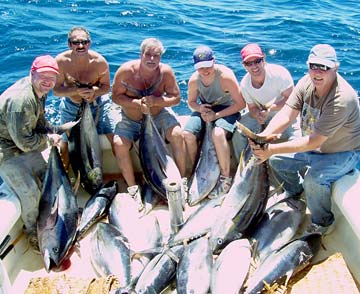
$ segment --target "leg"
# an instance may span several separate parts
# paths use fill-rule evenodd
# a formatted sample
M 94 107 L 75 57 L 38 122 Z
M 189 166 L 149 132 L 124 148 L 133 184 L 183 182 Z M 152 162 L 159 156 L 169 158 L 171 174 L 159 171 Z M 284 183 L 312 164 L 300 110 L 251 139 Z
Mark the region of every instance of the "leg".
M 309 164 L 306 158 L 304 153 L 293 153 L 289 154 L 275 155 L 269 158 L 269 165 L 274 173 L 275 178 L 276 182 L 273 187 L 277 187 L 282 184 L 284 189 L 289 196 L 296 196 L 302 193 L 303 189 L 302 182 L 303 180 L 300 174 L 304 174 Z
M 191 166 L 190 165 L 190 170 L 193 170 L 198 150 L 198 143 L 197 139 L 195 135 L 187 131 L 184 131 L 183 134 L 185 142 L 186 148 L 187 153 L 189 157 Z
M 134 170 L 130 154 L 130 150 L 132 143 L 131 141 L 123 137 L 121 137 L 117 135 L 115 135 L 113 140 L 113 144 L 115 153 L 116 160 L 119 167 L 128 186 L 131 186 L 136 185 L 135 177 L 134 174 Z
M 75 119 L 79 108 L 79 104 L 73 103 L 69 98 L 65 97 L 64 96 L 61 100 L 59 107 L 60 116 L 60 120 L 61 124 L 72 121 Z M 60 152 L 64 167 L 66 171 L 68 171 L 70 164 L 69 152 L 68 145 L 68 134 L 64 133 L 62 136 L 62 139 L 60 145 Z
M 186 172 L 186 148 L 183 133 L 180 126 L 177 125 L 168 129 L 166 132 L 166 139 L 170 142 L 172 149 L 175 161 L 182 177 L 184 177 Z
M 228 141 L 227 143 L 226 135 L 227 131 L 219 127 L 215 127 L 213 130 L 212 138 L 215 146 L 216 152 L 219 162 L 220 167 L 221 175 L 228 177 L 230 176 L 230 147 Z
M 308 153 L 310 163 L 310 167 L 304 178 L 304 182 L 303 184 L 306 196 L 307 205 L 311 213 L 312 222 L 323 227 L 329 227 L 335 219 L 331 210 L 331 188 L 332 184 L 343 176 L 354 170 L 359 159 L 360 151 L 349 151 L 345 152 L 326 154 L 311 152 Z
M 68 172 L 70 163 L 69 155 L 68 142 L 67 140 L 61 140 L 60 145 L 60 151 L 61 157 L 65 171 Z
M 192 172 L 195 167 L 197 157 L 198 153 L 199 141 L 203 133 L 205 124 L 201 118 L 200 114 L 197 112 L 193 112 L 186 124 L 184 128 L 183 134 L 185 142 L 187 153 L 187 155 L 189 158 L 191 166 L 190 167 L 190 173 Z

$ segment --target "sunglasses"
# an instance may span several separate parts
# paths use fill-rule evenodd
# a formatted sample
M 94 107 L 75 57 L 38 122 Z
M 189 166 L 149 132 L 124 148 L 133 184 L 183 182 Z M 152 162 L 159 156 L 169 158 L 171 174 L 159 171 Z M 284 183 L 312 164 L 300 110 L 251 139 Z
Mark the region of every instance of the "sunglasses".
M 83 45 L 88 45 L 90 42 L 91 41 L 87 39 L 85 40 L 69 40 L 69 43 L 72 45 L 79 46 L 80 44 Z
M 330 70 L 331 68 L 325 65 L 310 63 L 309 65 L 309 69 L 313 70 L 317 70 L 326 71 Z
M 249 67 L 255 64 L 260 64 L 263 60 L 263 58 L 259 58 L 257 59 L 256 59 L 252 61 L 247 61 L 249 62 L 244 61 L 243 64 L 248 67 Z

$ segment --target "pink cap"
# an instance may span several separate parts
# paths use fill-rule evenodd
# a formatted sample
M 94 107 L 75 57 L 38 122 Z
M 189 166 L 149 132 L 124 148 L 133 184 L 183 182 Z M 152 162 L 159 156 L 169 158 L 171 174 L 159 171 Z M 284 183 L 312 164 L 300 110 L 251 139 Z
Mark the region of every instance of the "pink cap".
M 43 72 L 47 71 L 51 71 L 57 73 L 55 74 L 59 74 L 59 70 L 58 65 L 55 59 L 49 55 L 46 55 L 42 56 L 36 57 L 32 64 L 31 69 L 31 71 Z
M 245 61 L 252 57 L 256 57 L 260 58 L 264 57 L 264 55 L 261 49 L 257 44 L 252 43 L 250 44 L 249 44 L 244 47 L 243 48 L 240 53 L 243 60 L 244 61 Z

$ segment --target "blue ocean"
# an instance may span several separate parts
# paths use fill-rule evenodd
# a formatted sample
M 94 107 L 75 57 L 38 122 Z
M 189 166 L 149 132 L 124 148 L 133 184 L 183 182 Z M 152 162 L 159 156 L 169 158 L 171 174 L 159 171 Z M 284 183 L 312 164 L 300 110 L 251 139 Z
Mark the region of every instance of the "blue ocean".
M 155 0 L 151 1 L 95 0 L 70 1 L 66 0 L 0 0 L 0 69 L 1 73 L 0 88 L 1 93 L 18 79 L 28 74 L 33 58 L 38 55 L 49 54 L 54 56 L 67 49 L 67 33 L 72 26 L 84 26 L 90 31 L 92 39 L 92 49 L 102 54 L 109 62 L 112 81 L 117 68 L 126 61 L 138 58 L 140 43 L 146 37 L 156 37 L 162 41 L 166 49 L 162 61 L 171 65 L 175 72 L 182 95 L 181 103 L 173 109 L 179 114 L 190 114 L 186 101 L 187 82 L 193 70 L 192 61 L 192 52 L 199 44 L 205 44 L 213 48 L 218 63 L 224 64 L 233 69 L 239 81 L 245 73 L 239 54 L 240 49 L 249 42 L 258 42 L 266 53 L 268 62 L 280 64 L 287 67 L 296 82 L 307 72 L 306 61 L 310 48 L 317 43 L 329 43 L 336 49 L 340 63 L 339 71 L 357 91 L 360 91 L 360 5 L 358 0 L 350 1 L 281 0 L 207 1 Z M 53 124 L 58 122 L 58 107 L 59 99 L 50 93 L 47 103 L 47 113 Z

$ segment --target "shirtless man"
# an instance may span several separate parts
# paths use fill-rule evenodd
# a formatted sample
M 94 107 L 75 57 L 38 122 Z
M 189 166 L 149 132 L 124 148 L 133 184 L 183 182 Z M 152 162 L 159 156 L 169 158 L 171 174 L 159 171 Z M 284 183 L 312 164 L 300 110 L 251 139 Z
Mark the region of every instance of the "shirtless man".
M 90 34 L 84 27 L 73 27 L 68 34 L 68 45 L 70 49 L 57 55 L 56 59 L 59 66 L 60 73 L 57 80 L 54 90 L 54 95 L 62 97 L 60 105 L 61 124 L 75 119 L 78 109 L 83 99 L 90 103 L 92 112 L 94 117 L 98 114 L 97 130 L 99 134 L 105 134 L 112 145 L 113 137 L 113 126 L 109 114 L 111 105 L 111 101 L 108 94 L 110 90 L 110 77 L 108 64 L 104 57 L 98 53 L 89 49 L 91 42 Z M 61 145 L 61 153 L 65 168 L 68 169 L 69 164 L 68 141 L 66 135 L 63 135 Z
M 112 87 L 112 98 L 114 102 L 122 107 L 122 119 L 117 123 L 114 138 L 114 149 L 118 165 L 128 186 L 128 192 L 137 200 L 141 199 L 140 189 L 136 183 L 133 166 L 130 155 L 130 150 L 132 145 L 139 137 L 141 122 L 144 113 L 151 113 L 157 127 L 165 132 L 166 140 L 170 142 L 176 163 L 182 176 L 184 176 L 186 168 L 185 154 L 186 150 L 181 128 L 179 123 L 170 107 L 176 105 L 180 102 L 180 91 L 173 71 L 169 65 L 160 62 L 164 49 L 162 43 L 158 40 L 154 38 L 148 38 L 143 41 L 140 47 L 140 59 L 129 61 L 120 66 L 115 75 Z

